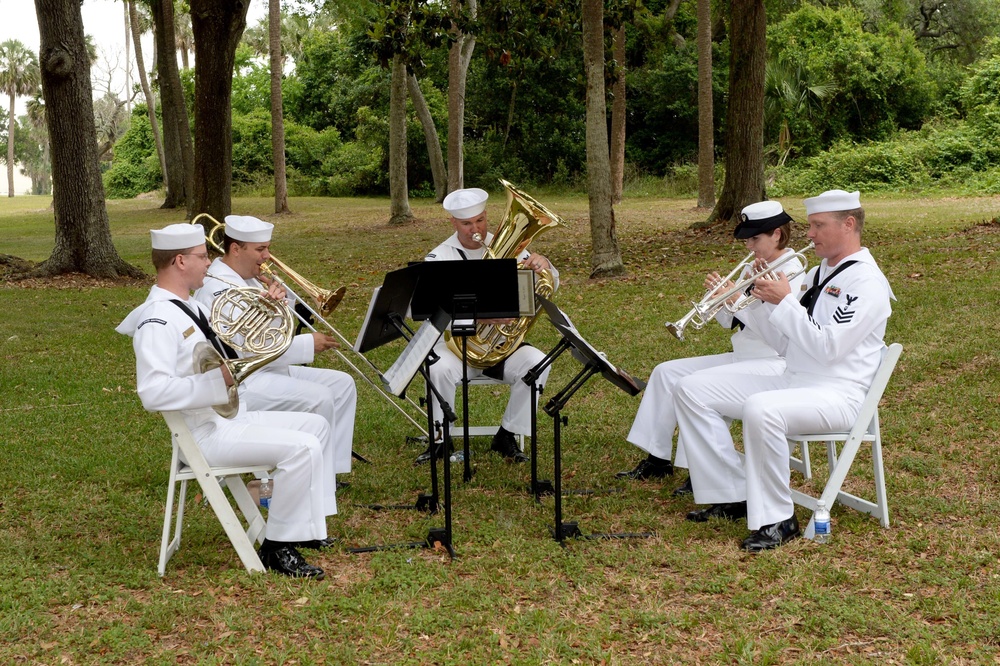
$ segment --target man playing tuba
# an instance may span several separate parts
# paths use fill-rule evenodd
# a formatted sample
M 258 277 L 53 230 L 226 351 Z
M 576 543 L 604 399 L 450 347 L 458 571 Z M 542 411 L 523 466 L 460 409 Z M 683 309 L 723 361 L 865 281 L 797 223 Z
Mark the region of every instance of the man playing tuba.
M 514 434 L 530 435 L 531 389 L 520 379 L 545 357 L 545 353 L 529 345 L 524 344 L 498 363 L 484 369 L 468 366 L 469 380 L 484 376 L 500 381 L 511 386 L 511 394 L 499 428 L 492 442 L 491 449 L 512 462 L 525 462 L 529 458 L 519 449 Z M 488 192 L 477 187 L 453 191 L 444 199 L 443 207 L 448 214 L 455 233 L 425 256 L 425 261 L 446 260 L 482 260 L 493 237 L 488 231 L 486 207 Z M 430 379 L 444 397 L 448 398 L 447 390 L 451 387 L 451 405 L 455 400 L 455 389 L 462 380 L 462 360 L 448 349 L 444 340 L 439 340 L 435 349 L 440 359 L 430 366 Z M 525 267 L 540 273 L 547 270 L 557 287 L 558 272 L 544 255 L 525 251 L 517 259 Z M 434 399 L 432 405 L 434 424 L 440 424 L 443 418 L 440 406 Z M 417 457 L 416 464 L 426 462 L 431 457 L 429 449 Z M 544 385 L 549 371 L 547 367 L 537 382 L 539 386 Z M 441 442 L 441 430 L 435 425 L 435 443 Z M 497 323 L 480 319 L 480 323 Z

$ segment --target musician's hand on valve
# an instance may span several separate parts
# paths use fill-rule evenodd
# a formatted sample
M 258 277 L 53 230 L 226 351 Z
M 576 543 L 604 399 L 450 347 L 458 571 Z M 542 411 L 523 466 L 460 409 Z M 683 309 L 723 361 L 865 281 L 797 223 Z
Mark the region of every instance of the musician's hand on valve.
M 524 263 L 524 266 L 533 270 L 537 273 L 543 270 L 551 268 L 551 262 L 543 255 L 536 253 L 531 253 Z
M 275 279 L 265 283 L 267 287 L 266 294 L 269 298 L 278 301 L 284 301 L 286 297 L 287 293 L 283 285 Z
M 704 284 L 705 291 L 711 291 L 711 297 L 720 294 L 736 285 L 730 280 L 724 280 L 717 271 L 707 274 Z M 739 295 L 737 292 L 726 301 L 732 305 L 738 299 Z
M 786 296 L 791 293 L 789 281 L 783 272 L 778 272 L 773 278 L 763 277 L 756 280 L 753 285 L 751 294 L 756 297 L 761 301 L 773 304 L 777 304 Z
M 313 332 L 312 335 L 314 339 L 314 353 L 319 353 L 331 349 L 340 349 L 340 344 L 334 337 L 318 332 Z

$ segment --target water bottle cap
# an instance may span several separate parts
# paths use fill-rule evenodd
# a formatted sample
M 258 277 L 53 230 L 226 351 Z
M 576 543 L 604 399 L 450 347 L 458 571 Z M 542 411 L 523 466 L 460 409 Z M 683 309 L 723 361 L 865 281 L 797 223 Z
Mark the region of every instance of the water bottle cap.
M 821 499 L 819 501 L 818 499 L 817 506 L 819 508 L 824 508 L 825 506 L 825 501 Z

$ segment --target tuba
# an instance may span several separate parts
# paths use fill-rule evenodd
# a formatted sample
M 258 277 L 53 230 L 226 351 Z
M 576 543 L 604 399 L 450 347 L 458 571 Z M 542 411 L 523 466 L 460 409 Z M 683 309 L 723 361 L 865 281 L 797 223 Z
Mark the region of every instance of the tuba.
M 517 258 L 523 253 L 535 236 L 552 227 L 564 224 L 560 218 L 530 196 L 519 190 L 502 178 L 500 182 L 506 190 L 507 208 L 489 247 L 486 248 L 484 259 L 500 259 Z M 476 334 L 466 339 L 467 359 L 470 366 L 479 369 L 485 369 L 502 361 L 519 347 L 541 308 L 540 304 L 533 315 L 523 316 L 508 324 L 478 324 Z M 550 298 L 556 288 L 554 276 L 547 269 L 535 274 L 535 294 L 544 298 Z M 462 353 L 461 345 L 446 332 L 445 337 L 447 347 L 461 359 Z
M 248 287 L 236 287 L 225 290 L 213 303 L 209 324 L 221 340 L 238 351 L 252 356 L 235 359 L 224 359 L 212 344 L 206 341 L 199 342 L 194 348 L 194 367 L 197 372 L 203 373 L 223 365 L 227 366 L 235 383 L 228 388 L 229 402 L 213 406 L 217 413 L 227 419 L 235 416 L 239 408 L 238 385 L 254 372 L 281 356 L 291 346 L 294 336 L 294 320 L 287 305 L 263 295 L 259 289 Z

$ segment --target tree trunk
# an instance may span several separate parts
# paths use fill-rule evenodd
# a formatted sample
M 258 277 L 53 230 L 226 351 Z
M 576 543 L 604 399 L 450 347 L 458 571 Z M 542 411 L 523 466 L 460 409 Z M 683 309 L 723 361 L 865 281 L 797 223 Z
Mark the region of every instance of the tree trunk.
M 157 58 L 157 73 L 161 94 L 161 109 L 163 121 L 164 151 L 166 166 L 166 196 L 161 208 L 171 209 L 186 205 L 187 219 L 194 217 L 194 152 L 186 103 L 180 80 L 174 48 L 175 30 L 172 0 L 152 0 L 151 5 L 154 24 L 154 41 Z
M 714 210 L 703 226 L 734 219 L 744 206 L 763 200 L 765 195 L 763 164 L 763 138 L 766 18 L 763 0 L 733 0 L 730 36 L 731 43 L 729 100 L 726 125 L 726 176 L 721 194 Z
M 162 177 L 167 183 L 167 171 L 163 143 L 155 110 L 155 100 L 150 89 L 144 65 L 144 59 L 141 45 L 138 15 L 135 5 L 135 0 L 127 2 L 127 7 L 140 83 L 146 102 L 148 115 L 154 139 L 155 147 L 160 164 Z
M 464 123 L 465 93 L 468 70 L 476 40 L 474 35 L 459 32 L 458 27 L 452 24 L 452 33 L 455 40 L 452 45 L 449 52 L 448 115 L 448 192 L 464 188 Z M 477 13 L 477 0 L 467 0 L 470 16 L 474 19 Z M 461 0 L 452 0 L 453 9 L 461 8 Z
M 582 0 L 584 62 L 586 74 L 586 129 L 587 173 L 592 244 L 592 266 L 591 277 L 606 277 L 620 275 L 625 272 L 616 236 L 614 212 L 611 195 L 611 183 L 607 123 L 607 111 L 604 79 L 604 41 L 603 0 Z
M 447 193 L 447 176 L 442 152 L 436 127 L 427 104 L 415 75 L 410 75 L 407 79 L 408 92 L 418 118 L 423 128 L 435 190 L 436 202 L 441 203 Z
M 626 30 L 624 24 L 618 28 L 614 37 L 613 56 L 616 62 L 616 77 L 613 84 L 612 91 L 611 143 L 610 164 L 612 199 L 612 203 L 616 204 L 622 201 L 624 173 L 626 128 L 626 70 L 625 66 L 626 52 Z
M 14 188 L 14 161 L 15 105 L 16 97 L 13 88 L 10 93 L 8 127 L 7 154 L 6 159 L 8 186 L 8 197 L 12 199 L 15 195 Z
M 698 112 L 699 134 L 698 169 L 699 186 L 698 207 L 711 208 L 715 203 L 714 168 L 714 121 L 712 71 L 711 14 L 711 0 L 697 0 L 697 39 L 698 61 Z
M 390 100 L 389 137 L 390 158 L 389 177 L 391 205 L 390 210 L 390 224 L 402 224 L 414 219 L 408 201 L 406 137 L 406 111 L 405 106 L 407 94 L 406 81 L 407 75 L 405 62 L 400 54 L 395 54 L 392 63 Z
M 275 189 L 274 213 L 290 213 L 288 203 L 285 152 L 285 137 L 283 121 L 282 90 L 283 61 L 281 39 L 281 13 L 280 0 L 269 0 L 269 24 L 270 79 L 272 150 L 274 166 L 274 185 Z
M 194 115 L 195 159 L 194 208 L 221 220 L 231 212 L 232 160 L 232 140 L 231 97 L 236 47 L 245 28 L 249 0 L 190 0 L 192 23 L 195 45 L 195 94 Z
M 37 276 L 81 272 L 97 277 L 142 277 L 143 271 L 123 261 L 113 245 L 96 150 L 97 143 L 93 109 L 90 69 L 79 0 L 34 0 L 40 37 L 39 58 L 43 96 L 46 107 L 46 122 L 51 142 L 54 191 L 55 244 L 51 256 L 35 268 L 31 275 Z

